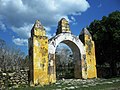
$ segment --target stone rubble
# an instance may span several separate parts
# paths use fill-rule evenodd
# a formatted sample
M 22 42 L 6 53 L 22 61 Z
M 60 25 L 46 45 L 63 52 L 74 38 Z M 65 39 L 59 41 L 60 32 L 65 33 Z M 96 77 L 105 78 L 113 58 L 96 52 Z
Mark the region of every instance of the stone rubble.
M 0 90 L 3 89 L 4 89 L 12 87 L 18 87 L 22 85 L 28 85 L 29 84 L 28 77 L 28 70 L 22 70 L 18 71 L 12 71 L 5 73 L 7 72 L 1 71 L 0 72 Z

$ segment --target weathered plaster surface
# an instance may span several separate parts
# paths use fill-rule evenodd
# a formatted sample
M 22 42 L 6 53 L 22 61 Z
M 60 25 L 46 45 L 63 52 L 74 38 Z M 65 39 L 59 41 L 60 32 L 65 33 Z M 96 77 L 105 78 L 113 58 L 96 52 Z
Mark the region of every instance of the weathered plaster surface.
M 56 81 L 56 71 L 55 56 L 55 52 L 57 47 L 60 43 L 64 43 L 70 47 L 73 53 L 73 57 L 75 61 L 74 74 L 75 78 L 85 78 L 83 79 L 92 78 L 96 78 L 97 76 L 96 66 L 95 51 L 94 41 L 93 41 L 91 36 L 87 29 L 83 29 L 79 37 L 78 37 L 72 34 L 69 27 L 68 21 L 63 18 L 60 21 L 58 24 L 58 28 L 55 36 L 48 40 L 48 39 L 45 34 L 46 33 L 44 28 L 38 20 L 36 22 L 32 30 L 31 31 L 31 37 L 29 40 L 29 49 L 30 67 L 30 79 L 31 81 L 34 85 L 37 84 L 45 85 L 49 83 L 55 83 Z M 79 38 L 80 38 L 82 39 L 80 40 Z
M 85 78 L 87 77 L 86 74 L 84 65 L 85 61 L 83 57 L 84 54 L 85 56 L 85 49 L 83 44 L 78 37 L 73 35 L 70 33 L 61 33 L 57 35 L 50 39 L 49 38 L 48 46 L 49 60 L 49 62 L 53 61 L 55 63 L 55 51 L 59 43 L 61 43 L 61 42 L 66 44 L 70 47 L 73 52 L 74 59 L 76 60 L 75 75 L 76 78 Z M 54 75 L 53 73 L 51 77 L 52 79 L 50 80 L 54 80 L 51 82 L 55 82 L 56 80 L 56 76 L 55 65 L 54 63 L 54 69 L 53 67 Z M 54 58 L 51 58 L 51 56 L 52 54 L 53 55 L 52 57 Z

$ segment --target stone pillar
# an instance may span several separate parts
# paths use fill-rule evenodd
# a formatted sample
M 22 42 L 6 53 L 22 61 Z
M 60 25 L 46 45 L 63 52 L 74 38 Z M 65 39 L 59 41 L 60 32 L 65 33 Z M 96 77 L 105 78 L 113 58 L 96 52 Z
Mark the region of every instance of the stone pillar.
M 81 41 L 83 42 L 85 47 L 86 53 L 86 68 L 87 72 L 86 75 L 87 73 L 87 78 L 97 78 L 96 64 L 95 52 L 95 48 L 94 41 L 93 42 L 92 37 L 88 30 L 85 28 L 84 28 L 81 33 L 80 36 Z
M 57 35 L 61 33 L 71 33 L 68 21 L 64 18 L 63 18 L 58 22 L 58 26 L 56 34 Z
M 45 35 L 45 30 L 39 21 L 37 20 L 33 27 L 31 31 L 31 38 L 29 40 L 29 49 L 30 65 L 30 80 L 33 85 L 43 85 L 48 84 L 48 39 Z

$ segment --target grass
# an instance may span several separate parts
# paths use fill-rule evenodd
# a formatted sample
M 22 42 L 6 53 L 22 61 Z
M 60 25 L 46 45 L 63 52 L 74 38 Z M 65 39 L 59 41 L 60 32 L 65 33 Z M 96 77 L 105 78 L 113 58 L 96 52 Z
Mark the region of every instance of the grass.
M 116 90 L 115 89 L 119 90 L 120 88 L 120 77 L 118 78 L 104 79 L 91 79 L 85 80 L 77 79 L 73 79 L 59 80 L 54 84 L 49 85 L 42 87 L 38 86 L 40 87 L 36 86 L 38 87 L 28 87 L 14 88 L 10 89 L 13 90 L 114 90 L 112 89 Z

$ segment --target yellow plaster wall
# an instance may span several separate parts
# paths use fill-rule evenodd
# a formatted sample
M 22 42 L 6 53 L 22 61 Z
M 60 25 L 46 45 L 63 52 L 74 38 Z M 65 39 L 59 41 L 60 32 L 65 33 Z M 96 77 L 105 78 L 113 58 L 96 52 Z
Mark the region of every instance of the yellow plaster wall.
M 34 71 L 33 76 L 34 80 L 33 78 L 33 84 L 42 84 L 40 85 L 48 84 L 48 38 L 45 36 L 39 36 L 41 37 L 34 36 L 33 39 L 33 45 L 34 43 L 33 48 L 33 71 Z
M 34 34 L 38 36 L 45 36 L 46 34 L 45 30 L 42 30 L 38 28 L 35 28 L 34 30 Z
M 97 78 L 96 64 L 95 51 L 95 47 L 94 42 L 90 36 L 89 35 L 85 35 L 85 42 L 86 56 L 87 70 L 87 78 Z M 90 47 L 88 44 L 89 41 Z M 91 49 L 90 50 L 90 48 L 91 48 Z
M 33 27 L 31 34 L 32 34 L 31 37 L 30 41 L 29 42 L 30 47 L 28 48 L 30 49 L 29 51 L 30 53 L 29 52 L 30 62 L 30 75 L 31 85 L 45 85 L 49 83 L 48 80 L 48 39 L 45 35 L 46 33 L 44 28 L 39 21 L 40 20 L 37 20 Z
M 51 83 L 55 83 L 56 81 L 56 74 L 55 72 L 50 74 L 48 74 L 48 38 L 44 35 L 46 35 L 46 33 L 43 27 L 42 28 L 40 24 L 39 26 L 41 27 L 37 27 L 38 26 L 39 25 L 35 25 L 36 27 L 32 30 L 34 30 L 32 36 L 29 41 L 30 48 L 29 46 L 30 51 L 28 52 L 30 52 L 29 56 L 30 54 L 30 59 L 31 63 L 30 68 L 31 66 L 30 71 L 30 77 L 33 84 L 33 85 L 37 84 L 44 85 Z M 96 66 L 95 49 L 94 42 L 91 37 L 91 36 L 85 34 L 84 37 L 84 41 L 86 53 L 87 54 L 83 56 L 86 56 L 86 61 L 82 57 L 82 67 L 86 67 L 83 69 L 82 70 L 82 77 L 85 78 L 96 78 L 97 76 Z M 66 31 L 70 32 L 70 31 L 69 27 L 68 22 L 67 22 L 63 19 L 61 26 L 63 31 L 61 32 L 68 32 Z M 54 55 L 51 60 L 55 60 Z M 91 45 L 91 48 L 88 44 L 88 41 Z M 41 23 L 36 23 L 39 24 Z M 88 50 L 89 49 L 91 50 Z M 55 64 L 54 65 L 55 67 Z

